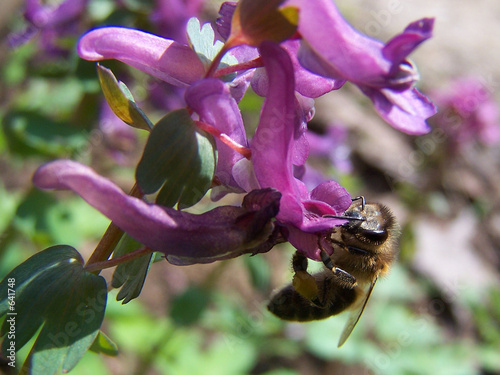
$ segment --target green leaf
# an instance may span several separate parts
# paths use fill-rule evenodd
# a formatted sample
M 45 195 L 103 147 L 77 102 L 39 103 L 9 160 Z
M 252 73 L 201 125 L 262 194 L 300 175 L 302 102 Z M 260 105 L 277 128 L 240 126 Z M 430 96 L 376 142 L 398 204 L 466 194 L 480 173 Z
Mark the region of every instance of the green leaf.
M 46 249 L 34 255 L 10 272 L 0 284 L 0 316 L 7 315 L 0 330 L 0 336 L 6 335 L 13 323 L 8 318 L 14 318 L 16 351 L 20 349 L 34 336 L 38 329 L 42 327 L 21 371 L 22 374 L 39 374 L 48 375 L 57 373 L 58 371 L 67 372 L 75 366 L 94 341 L 103 320 L 107 296 L 106 283 L 103 277 L 86 272 L 83 268 L 83 260 L 80 255 L 74 248 L 64 245 L 58 245 Z M 15 305 L 9 304 L 8 293 L 9 289 L 15 289 Z M 10 340 L 4 340 L 1 353 L 6 353 Z
M 118 356 L 118 348 L 116 344 L 103 332 L 99 331 L 97 336 L 89 349 L 91 351 L 95 353 L 101 353 L 110 356 Z
M 210 187 L 215 169 L 215 156 L 213 140 L 199 131 L 186 109 L 181 109 L 168 114 L 155 125 L 150 135 L 140 162 L 137 167 L 136 174 L 137 183 L 145 194 L 152 194 L 161 189 L 156 199 L 157 204 L 173 207 L 177 202 L 180 208 L 188 207 L 199 201 Z
M 262 374 L 263 375 L 299 375 L 300 373 L 295 370 L 290 369 L 286 369 L 282 368 L 284 369 L 278 369 L 269 371 Z
M 6 114 L 2 122 L 2 124 L 9 150 L 13 153 L 18 154 L 24 157 L 28 155 L 40 155 L 52 157 L 59 157 L 74 153 L 84 148 L 87 143 L 87 133 L 81 129 L 74 127 L 70 123 L 62 121 L 55 121 L 47 117 L 34 112 L 26 111 L 13 111 Z
M 74 197 L 70 197 L 61 201 L 57 201 L 52 194 L 36 189 L 31 189 L 17 209 L 14 221 L 15 228 L 19 231 L 27 238 L 32 237 L 30 238 L 41 246 L 56 243 L 64 243 L 68 245 L 78 247 L 82 241 L 92 239 L 99 239 L 109 222 L 102 214 L 96 213 L 94 209 L 82 200 Z
M 244 258 L 244 263 L 250 276 L 253 286 L 258 290 L 262 292 L 269 291 L 270 287 L 271 270 L 268 262 L 262 256 L 258 257 L 254 256 L 249 256 Z
M 123 299 L 122 304 L 126 304 L 133 299 L 139 296 L 145 281 L 146 276 L 153 261 L 153 253 L 149 254 L 122 264 L 118 265 L 113 274 L 112 281 L 113 288 L 121 288 L 116 298 L 118 301 Z M 143 247 L 143 245 L 135 240 L 127 234 L 124 234 L 114 251 L 113 258 L 126 254 Z
M 208 291 L 198 287 L 193 286 L 188 288 L 187 290 L 173 299 L 170 312 L 171 317 L 177 325 L 186 326 L 192 325 L 198 321 L 210 301 L 210 295 Z
M 204 65 L 208 68 L 223 46 L 222 42 L 218 40 L 215 40 L 215 33 L 210 23 L 206 23 L 201 27 L 199 20 L 195 17 L 188 19 L 187 28 L 188 39 L 190 44 Z M 220 63 L 219 68 L 238 64 L 238 60 L 230 54 L 225 54 Z M 233 73 L 231 77 L 236 76 Z
M 150 130 L 153 126 L 151 122 L 140 108 L 136 104 L 132 95 L 127 87 L 123 82 L 119 82 L 110 70 L 98 64 L 97 69 L 102 90 L 107 101 L 110 107 L 117 116 L 123 121 L 129 125 L 139 129 Z

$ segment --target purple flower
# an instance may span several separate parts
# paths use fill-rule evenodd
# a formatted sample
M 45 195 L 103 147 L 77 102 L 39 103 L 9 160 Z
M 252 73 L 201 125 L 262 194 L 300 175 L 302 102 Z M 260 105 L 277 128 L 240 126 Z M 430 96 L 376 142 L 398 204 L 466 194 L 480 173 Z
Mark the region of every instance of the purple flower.
M 229 89 L 221 80 L 211 78 L 199 81 L 187 89 L 185 97 L 186 101 L 190 108 L 198 114 L 201 121 L 212 126 L 224 134 L 224 136 L 242 147 L 248 147 L 248 144 L 241 114 L 235 99 L 231 95 Z M 212 199 L 216 199 L 221 198 L 226 192 L 243 192 L 245 191 L 237 182 L 233 173 L 233 168 L 237 162 L 243 159 L 243 155 L 223 142 L 221 139 L 216 139 L 216 145 L 218 153 L 218 160 L 216 173 L 216 177 L 222 185 L 221 188 L 212 191 Z
M 298 31 L 301 37 L 299 50 L 299 41 L 288 40 L 282 44 L 292 57 L 296 82 L 296 90 L 304 96 L 315 97 L 339 88 L 347 81 L 353 82 L 370 98 L 381 117 L 398 130 L 411 134 L 422 134 L 428 132 L 429 128 L 425 120 L 437 112 L 434 105 L 413 86 L 419 77 L 415 68 L 406 58 L 419 44 L 431 37 L 434 19 L 422 19 L 411 24 L 400 34 L 385 44 L 361 34 L 344 20 L 331 0 L 287 0 L 282 6 L 293 6 L 299 9 L 299 20 Z M 231 18 L 236 7 L 235 3 L 225 3 L 221 6 L 220 17 L 217 22 L 219 33 L 226 38 L 230 35 Z M 259 95 L 266 91 L 267 80 L 260 77 L 265 74 L 261 70 L 256 72 L 252 82 L 252 86 Z
M 12 46 L 18 46 L 28 41 L 40 32 L 40 41 L 44 49 L 49 52 L 60 52 L 60 50 L 56 45 L 57 39 L 68 34 L 77 34 L 76 26 L 79 22 L 74 22 L 82 15 L 89 0 L 66 0 L 57 5 L 45 5 L 39 0 L 27 0 L 24 15 L 25 19 L 29 22 L 29 26 L 22 32 L 17 34 L 10 34 L 9 41 Z
M 288 40 L 282 43 L 282 47 L 288 52 L 293 64 L 295 80 L 295 90 L 302 95 L 311 98 L 315 98 L 320 96 L 333 90 L 339 89 L 345 83 L 345 79 L 338 79 L 326 78 L 311 72 L 303 67 L 299 62 L 296 55 L 300 45 L 300 40 Z M 226 2 L 221 5 L 219 12 L 220 17 L 216 21 L 217 30 L 223 39 L 227 39 L 230 34 L 231 24 L 232 18 L 238 3 Z M 260 96 L 264 96 L 267 91 L 268 79 L 264 68 L 259 68 L 254 73 L 251 80 L 251 84 L 254 91 Z M 232 53 L 238 56 L 240 50 L 246 50 L 249 46 L 242 45 L 233 49 Z M 238 58 L 238 62 L 246 60 Z
M 206 71 L 196 53 L 188 46 L 136 30 L 112 27 L 93 30 L 82 37 L 78 46 L 80 57 L 89 60 L 117 59 L 176 86 L 186 87 L 185 100 L 189 107 L 198 117 L 198 126 L 216 135 L 218 162 L 214 181 L 220 185 L 212 191 L 212 198 L 217 199 L 229 191 L 240 192 L 271 188 L 282 194 L 276 219 L 279 225 L 286 228 L 287 239 L 311 259 L 319 260 L 319 243 L 333 227 L 343 224 L 345 220 L 332 217 L 342 214 L 351 204 L 350 194 L 335 181 L 321 182 L 310 190 L 293 174 L 304 166 L 310 152 L 306 131 L 308 122 L 314 115 L 313 98 L 339 88 L 347 81 L 353 82 L 371 99 L 380 115 L 394 127 L 410 134 L 420 134 L 429 131 L 425 120 L 436 112 L 433 104 L 413 87 L 419 75 L 406 57 L 422 42 L 431 36 L 433 20 L 425 19 L 410 24 L 402 33 L 385 44 L 358 33 L 342 18 L 331 0 L 317 0 L 306 3 L 302 0 L 288 0 L 283 6 L 297 6 L 299 11 L 298 40 L 286 40 L 279 45 L 265 41 L 257 48 L 237 44 L 243 41 L 255 46 L 267 37 L 277 37 L 268 17 L 261 23 L 254 3 L 245 3 L 250 13 L 230 34 L 229 25 L 235 5 L 225 3 L 221 9 L 222 18 L 218 23 L 221 36 L 231 35 L 230 53 L 241 64 L 221 72 L 216 72 L 213 65 Z M 248 142 L 237 102 L 243 95 L 250 80 L 254 90 L 265 98 L 258 127 Z M 219 76 L 241 70 L 230 82 L 204 76 Z M 266 11 L 281 16 L 271 3 Z M 231 256 L 242 253 L 241 247 L 236 247 Z M 286 37 L 292 35 L 295 29 L 292 23 L 290 30 Z M 263 62 L 264 68 L 253 69 Z M 214 259 L 223 259 L 218 252 Z M 213 58 L 215 63 L 219 61 L 219 55 Z
M 309 143 L 310 155 L 312 156 L 325 157 L 332 166 L 344 173 L 348 173 L 352 171 L 352 165 L 349 159 L 349 156 L 351 151 L 347 143 L 347 139 L 348 133 L 346 128 L 339 125 L 332 124 L 327 127 L 325 134 L 320 134 L 309 131 L 307 133 L 307 139 Z
M 165 253 L 170 261 L 176 264 L 206 263 L 236 257 L 243 254 L 268 251 L 275 243 L 276 239 L 272 235 L 275 228 L 271 220 L 278 212 L 280 194 L 272 189 L 254 191 L 246 196 L 241 207 L 231 206 L 222 206 L 198 215 L 148 203 L 138 198 L 129 196 L 109 180 L 97 174 L 87 166 L 68 160 L 58 160 L 41 166 L 33 176 L 34 185 L 43 189 L 68 189 L 77 193 L 92 206 L 101 212 L 128 234 L 151 249 Z
M 299 49 L 300 42 L 297 40 L 282 42 L 282 47 L 287 51 L 292 62 L 295 80 L 295 90 L 302 95 L 309 98 L 316 98 L 334 90 L 341 88 L 346 81 L 343 79 L 326 78 L 320 75 L 313 73 L 302 66 L 297 59 L 297 53 Z M 251 83 L 253 89 L 258 95 L 263 96 L 266 91 L 267 93 L 268 79 L 265 68 L 258 68 L 252 78 Z
M 313 158 L 311 163 L 309 158 L 306 165 L 294 166 L 294 176 L 302 181 L 310 190 L 324 181 L 336 176 L 340 173 L 346 174 L 351 172 L 353 167 L 349 158 L 351 152 L 350 148 L 346 142 L 348 133 L 346 128 L 338 125 L 331 125 L 327 127 L 325 134 L 319 134 L 308 130 L 306 134 L 309 147 L 309 156 Z M 318 169 L 315 165 L 319 162 L 326 167 Z
M 134 129 L 125 123 L 113 113 L 107 102 L 103 101 L 101 108 L 99 122 L 99 129 L 102 133 L 104 144 L 105 142 L 106 149 L 118 164 L 124 164 L 126 158 L 126 154 L 130 152 L 137 144 L 137 135 Z
M 77 47 L 78 52 L 81 58 L 91 61 L 100 61 L 108 59 L 116 59 L 136 68 L 172 85 L 183 88 L 203 78 L 206 73 L 205 68 L 195 51 L 185 44 L 180 43 L 138 30 L 119 27 L 104 27 L 87 32 L 80 40 Z M 249 85 L 254 69 L 238 73 L 228 85 L 232 95 L 238 102 L 243 97 Z M 243 47 L 228 52 L 239 61 L 247 61 L 259 57 L 254 48 Z
M 319 260 L 318 235 L 329 231 L 332 227 L 342 224 L 344 220 L 325 217 L 325 215 L 341 215 L 351 204 L 350 194 L 335 181 L 324 182 L 309 192 L 303 183 L 293 176 L 293 166 L 297 151 L 304 149 L 295 147 L 304 135 L 302 112 L 295 98 L 294 91 L 295 87 L 293 65 L 286 51 L 274 44 L 265 42 L 259 48 L 269 79 L 269 84 L 259 124 L 251 143 L 252 155 L 252 162 L 257 180 L 262 188 L 271 187 L 281 192 L 280 208 L 277 218 L 280 223 L 286 226 L 289 232 L 288 240 L 297 248 L 305 253 L 312 259 Z M 303 159 L 302 155 L 297 159 Z
M 475 141 L 478 141 L 486 145 L 492 145 L 497 144 L 500 140 L 500 113 L 498 105 L 492 97 L 491 93 L 488 89 L 479 79 L 471 77 L 457 79 L 446 87 L 432 92 L 434 98 L 440 109 L 440 113 L 433 118 L 435 126 L 443 130 L 448 137 L 449 143 L 453 151 L 457 151 Z
M 422 19 L 411 24 L 400 34 L 385 44 L 361 34 L 345 21 L 331 0 L 306 1 L 302 0 L 287 0 L 284 5 L 299 7 L 299 23 L 298 30 L 303 39 L 298 55 L 300 63 L 309 70 L 324 77 L 350 81 L 357 85 L 373 102 L 378 113 L 390 124 L 397 129 L 410 134 L 422 134 L 428 132 L 430 127 L 424 121 L 437 111 L 431 102 L 413 87 L 419 76 L 414 67 L 406 58 L 419 44 L 432 36 L 433 19 Z
M 203 4 L 203 0 L 157 0 L 155 9 L 151 15 L 151 19 L 154 24 L 156 24 L 162 36 L 177 41 L 177 42 L 187 44 L 187 39 L 185 30 L 187 22 L 191 17 L 195 17 L 200 13 Z
M 36 27 L 42 29 L 46 27 L 53 27 L 67 23 L 81 15 L 85 8 L 88 0 L 66 0 L 56 5 L 43 5 L 40 0 L 26 0 L 26 7 L 24 17 Z
M 77 47 L 79 55 L 84 59 L 92 61 L 99 61 L 109 59 L 115 59 L 121 61 L 171 84 L 177 86 L 185 87 L 203 77 L 205 69 L 196 53 L 188 46 L 144 32 L 138 30 L 119 27 L 106 27 L 93 30 L 84 35 L 80 40 Z

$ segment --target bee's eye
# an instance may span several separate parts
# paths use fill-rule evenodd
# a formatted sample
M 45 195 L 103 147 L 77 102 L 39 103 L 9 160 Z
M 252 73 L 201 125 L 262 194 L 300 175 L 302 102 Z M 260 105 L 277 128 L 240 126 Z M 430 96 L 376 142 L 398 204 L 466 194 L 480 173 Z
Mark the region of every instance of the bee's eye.
M 362 229 L 361 228 L 358 232 L 359 237 L 361 237 L 365 238 L 368 242 L 381 244 L 382 243 L 387 240 L 388 236 L 388 232 L 384 229 L 380 230 Z

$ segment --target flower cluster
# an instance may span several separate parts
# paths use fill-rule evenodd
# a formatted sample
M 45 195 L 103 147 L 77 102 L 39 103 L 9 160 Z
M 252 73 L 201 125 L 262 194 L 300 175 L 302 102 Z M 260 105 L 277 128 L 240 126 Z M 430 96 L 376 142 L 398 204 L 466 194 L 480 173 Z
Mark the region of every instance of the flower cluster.
M 498 107 L 486 85 L 479 78 L 473 77 L 460 77 L 446 87 L 436 90 L 432 93 L 433 97 L 438 104 L 441 110 L 439 114 L 433 118 L 435 126 L 444 131 L 448 140 L 449 151 L 454 154 L 462 150 L 474 142 L 478 142 L 485 145 L 496 145 L 500 140 L 500 113 Z
M 67 52 L 58 46 L 58 39 L 69 34 L 76 34 L 78 30 L 78 26 L 79 22 L 75 22 L 83 13 L 89 0 L 66 0 L 56 5 L 46 4 L 39 0 L 27 0 L 24 13 L 24 17 L 27 22 L 27 26 L 22 32 L 12 33 L 9 37 L 9 41 L 12 46 L 18 46 L 28 41 L 38 34 L 41 48 L 49 54 L 59 54 Z
M 155 204 L 145 202 L 143 194 L 127 195 L 110 181 L 98 175 L 89 168 L 69 160 L 59 160 L 43 166 L 34 175 L 34 185 L 46 189 L 71 189 L 114 222 L 117 226 L 150 249 L 165 253 L 169 261 L 178 264 L 202 263 L 270 250 L 275 243 L 286 240 L 311 259 L 320 260 L 318 241 L 335 226 L 341 225 L 346 221 L 338 217 L 352 204 L 350 194 L 335 181 L 323 181 L 311 189 L 297 176 L 296 170 L 303 167 L 309 155 L 307 124 L 314 114 L 314 98 L 339 89 L 348 81 L 357 86 L 373 103 L 375 109 L 383 119 L 395 128 L 409 134 L 425 134 L 429 129 L 426 120 L 435 113 L 435 106 L 414 87 L 419 75 L 407 57 L 419 44 L 432 36 L 433 19 L 422 19 L 412 23 L 400 34 L 385 43 L 361 34 L 345 21 L 331 0 L 243 0 L 238 3 L 223 3 L 217 23 L 217 32 L 222 41 L 206 40 L 206 24 L 197 35 L 190 34 L 188 44 L 128 28 L 106 27 L 90 31 L 79 40 L 78 51 L 81 58 L 92 61 L 115 59 L 141 70 L 172 85 L 185 88 L 186 111 L 197 129 L 195 139 L 201 134 L 213 136 L 218 158 L 211 179 L 212 199 L 217 200 L 227 193 L 247 193 L 242 206 L 222 206 L 198 215 L 167 207 L 157 199 Z M 137 172 L 138 185 L 142 193 L 150 193 L 142 176 L 163 173 L 164 166 L 151 161 L 150 152 L 158 152 L 158 161 L 170 150 L 157 150 L 163 142 L 160 124 L 155 124 Z M 249 137 L 238 104 L 249 86 L 264 99 L 259 122 L 254 133 Z M 178 181 L 168 180 L 158 196 L 163 196 L 178 188 Z M 193 179 L 187 172 L 186 179 Z

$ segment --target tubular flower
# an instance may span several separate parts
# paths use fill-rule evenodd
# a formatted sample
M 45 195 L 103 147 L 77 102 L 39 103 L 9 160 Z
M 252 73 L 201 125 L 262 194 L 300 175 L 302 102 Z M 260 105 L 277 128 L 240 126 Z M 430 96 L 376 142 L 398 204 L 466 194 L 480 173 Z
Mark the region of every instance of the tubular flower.
M 343 224 L 346 220 L 325 217 L 325 215 L 340 215 L 350 206 L 351 201 L 349 193 L 337 183 L 333 181 L 324 182 L 309 192 L 303 183 L 293 176 L 293 162 L 296 143 L 300 140 L 304 133 L 301 127 L 301 120 L 297 115 L 297 104 L 294 94 L 294 86 L 293 65 L 287 53 L 281 47 L 269 42 L 261 44 L 260 51 L 269 79 L 269 86 L 259 124 L 251 143 L 252 155 L 252 162 L 257 180 L 262 188 L 271 187 L 281 192 L 280 210 L 277 216 L 279 222 L 287 227 L 289 231 L 289 240 L 294 246 L 303 251 L 312 259 L 320 260 L 316 233 L 326 232 L 335 226 Z
M 278 211 L 280 195 L 277 191 L 270 189 L 252 191 L 246 196 L 241 207 L 231 206 L 221 206 L 199 215 L 189 213 L 145 202 L 141 199 L 127 195 L 118 187 L 107 179 L 97 174 L 87 166 L 68 160 L 57 160 L 39 168 L 32 179 L 36 187 L 44 189 L 59 189 L 72 190 L 115 223 L 120 228 L 138 241 L 153 250 L 165 253 L 170 261 L 177 264 L 206 263 L 236 257 L 243 254 L 268 251 L 275 244 L 271 241 L 274 226 L 271 220 Z
M 385 44 L 357 32 L 344 20 L 331 0 L 313 0 L 262 1 L 242 0 L 239 6 L 227 2 L 222 5 L 217 25 L 221 37 L 228 38 L 225 47 L 219 47 L 201 30 L 190 35 L 190 46 L 133 29 L 110 27 L 92 30 L 80 39 L 77 50 L 82 58 L 93 61 L 117 59 L 173 85 L 186 88 L 184 99 L 196 125 L 215 136 L 218 157 L 212 189 L 212 199 L 216 200 L 228 192 L 252 192 L 258 189 L 274 189 L 280 193 L 279 212 L 275 212 L 277 223 L 292 244 L 312 259 L 319 260 L 319 244 L 333 227 L 344 224 L 346 220 L 337 218 L 352 204 L 349 193 L 335 181 L 321 182 L 310 189 L 293 174 L 302 172 L 308 156 L 307 123 L 314 114 L 314 98 L 341 87 L 347 81 L 354 83 L 370 98 L 379 114 L 395 128 L 410 134 L 421 134 L 428 131 L 426 119 L 435 113 L 435 106 L 414 87 L 419 75 L 407 57 L 419 44 L 432 36 L 433 19 L 422 19 L 411 24 L 401 33 Z M 255 92 L 265 98 L 258 125 L 254 135 L 248 141 L 238 104 L 250 82 Z M 245 231 L 237 244 L 224 243 L 230 255 L 217 246 L 206 258 L 210 261 L 251 251 Z M 200 252 L 184 254 L 160 247 L 158 242 L 150 244 L 171 257 L 206 259 Z M 259 251 L 269 245 L 270 230 L 266 230 L 260 240 Z M 122 223 L 123 229 L 132 235 L 134 229 Z M 111 209 L 113 217 L 127 216 Z M 100 203 L 95 207 L 104 212 L 106 207 Z M 224 53 L 231 55 L 231 59 L 222 61 Z M 68 185 L 84 197 L 86 193 Z M 169 209 L 161 208 L 171 220 Z M 282 33 L 277 25 L 287 26 Z M 172 217 L 185 214 L 177 211 Z M 200 55 L 204 56 L 205 66 L 200 59 Z M 98 181 L 95 175 L 89 181 Z M 280 20 L 273 23 L 274 15 Z M 139 231 L 150 233 L 143 227 Z
M 106 27 L 90 31 L 81 38 L 78 44 L 78 54 L 84 59 L 92 61 L 99 61 L 109 59 L 115 59 L 123 62 L 174 85 L 184 87 L 202 78 L 205 72 L 203 65 L 195 52 L 188 46 L 144 32 L 138 30 L 119 27 Z
M 333 90 L 339 89 L 345 83 L 345 79 L 336 79 L 324 77 L 314 73 L 304 68 L 299 62 L 296 55 L 300 45 L 300 40 L 287 40 L 282 43 L 282 47 L 288 52 L 293 64 L 295 80 L 295 90 L 302 95 L 311 98 L 315 98 L 320 96 Z M 237 3 L 226 2 L 221 5 L 219 12 L 220 17 L 216 20 L 217 30 L 223 39 L 227 40 L 230 34 L 232 20 Z M 252 76 L 251 82 L 252 88 L 259 96 L 264 96 L 267 89 L 268 81 L 265 69 L 259 67 Z M 240 45 L 233 50 L 234 54 L 238 55 L 240 50 L 244 50 L 249 47 L 245 45 Z
M 424 121 L 437 112 L 434 105 L 413 86 L 419 77 L 415 68 L 406 58 L 418 45 L 432 36 L 433 19 L 426 18 L 413 22 L 400 34 L 393 38 L 386 44 L 357 32 L 340 14 L 334 3 L 330 0 L 305 1 L 301 0 L 287 0 L 284 5 L 299 7 L 299 20 L 298 31 L 302 38 L 301 48 L 298 53 L 299 62 L 309 70 L 324 77 L 347 80 L 357 85 L 373 102 L 376 110 L 386 121 L 398 130 L 411 134 L 422 134 L 428 132 L 430 127 Z

